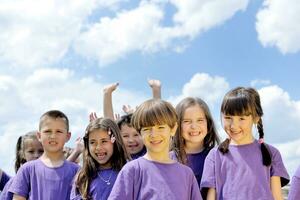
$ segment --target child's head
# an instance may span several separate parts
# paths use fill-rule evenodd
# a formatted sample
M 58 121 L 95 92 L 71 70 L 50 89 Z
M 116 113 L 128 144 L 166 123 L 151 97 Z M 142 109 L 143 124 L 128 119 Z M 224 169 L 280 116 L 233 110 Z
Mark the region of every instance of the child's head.
M 108 118 L 97 118 L 89 123 L 86 129 L 85 134 L 83 138 L 84 142 L 83 161 L 83 165 L 77 176 L 76 181 L 76 188 L 77 193 L 80 193 L 83 199 L 88 199 L 89 195 L 89 187 L 91 182 L 97 175 L 98 171 L 104 169 L 111 168 L 118 171 L 124 166 L 129 158 L 123 143 L 118 126 L 114 121 Z
M 16 148 L 16 152 L 15 171 L 17 172 L 21 165 L 28 161 L 34 160 L 40 157 L 44 151 L 42 146 L 40 142 L 38 140 L 36 135 L 37 131 L 33 131 L 26 133 L 26 134 L 19 137 L 17 143 Z
M 228 135 L 230 139 L 226 139 L 220 146 L 219 148 L 221 152 L 226 153 L 228 150 L 228 146 L 231 139 L 237 144 L 249 143 L 253 140 L 252 129 L 255 124 L 258 130 L 261 147 L 263 158 L 263 165 L 271 165 L 271 159 L 270 154 L 266 146 L 263 142 L 264 133 L 262 121 L 263 111 L 261 106 L 260 97 L 257 91 L 253 88 L 236 87 L 238 88 L 233 89 L 226 94 L 223 100 L 221 107 L 221 114 L 223 127 L 225 131 Z
M 143 141 L 147 149 L 147 152 L 152 151 L 154 152 L 163 151 L 169 150 L 170 141 L 170 137 L 174 135 L 177 128 L 177 117 L 176 112 L 173 106 L 169 103 L 165 101 L 158 99 L 152 99 L 147 101 L 140 105 L 134 113 L 132 117 L 132 124 L 135 129 L 142 135 Z
M 40 118 L 39 126 L 39 130 L 37 135 L 39 140 L 42 144 L 44 148 L 44 151 L 51 152 L 63 153 L 63 149 L 64 145 L 70 138 L 71 134 L 69 131 L 69 121 L 67 117 L 63 112 L 56 110 L 50 110 L 42 115 Z
M 195 97 L 187 97 L 177 104 L 176 110 L 178 117 L 178 128 L 174 140 L 173 148 L 175 151 L 180 162 L 185 163 L 186 157 L 185 150 L 183 149 L 187 148 L 187 144 L 196 144 L 203 147 L 205 149 L 209 149 L 213 147 L 220 142 L 217 133 L 213 119 L 208 106 L 202 99 Z
M 128 114 L 123 116 L 122 116 L 120 120 L 117 123 L 119 128 L 121 132 L 122 139 L 128 153 L 132 155 L 132 154 L 136 154 L 140 152 L 143 148 L 144 146 L 143 141 L 141 136 L 137 131 L 137 130 L 132 127 L 131 122 L 132 114 Z

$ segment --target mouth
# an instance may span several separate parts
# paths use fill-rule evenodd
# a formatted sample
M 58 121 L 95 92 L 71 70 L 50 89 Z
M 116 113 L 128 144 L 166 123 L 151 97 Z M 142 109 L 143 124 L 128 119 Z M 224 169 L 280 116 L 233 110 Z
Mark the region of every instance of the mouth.
M 193 132 L 189 132 L 189 135 L 192 136 L 196 136 L 200 135 L 200 132 L 196 131 L 198 132 L 195 131 Z
M 136 148 L 140 145 L 136 144 L 132 144 L 127 146 L 130 148 Z
M 162 140 L 153 140 L 155 141 L 150 141 L 150 143 L 154 145 L 158 145 L 158 144 L 162 143 Z
M 102 160 L 106 157 L 107 153 L 103 152 L 99 152 L 101 153 L 97 153 L 95 154 L 99 160 Z
M 52 145 L 57 145 L 58 143 L 54 141 L 50 141 L 49 144 Z

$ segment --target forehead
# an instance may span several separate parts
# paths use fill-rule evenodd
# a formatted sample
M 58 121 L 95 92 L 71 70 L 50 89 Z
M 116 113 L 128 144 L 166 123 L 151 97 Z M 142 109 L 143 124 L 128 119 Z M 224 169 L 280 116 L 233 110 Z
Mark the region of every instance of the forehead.
M 48 129 L 48 128 L 52 129 L 56 129 L 67 130 L 67 127 L 65 119 L 61 118 L 55 118 L 49 117 L 45 117 L 42 121 L 41 125 L 41 129 Z
M 121 127 L 121 134 L 126 133 L 137 133 L 136 129 L 133 128 L 133 127 L 126 125 L 128 124 L 123 124 Z
M 107 131 L 99 129 L 95 130 L 93 130 L 93 131 L 89 133 L 89 140 L 94 139 L 98 140 L 101 139 L 105 139 L 110 138 L 110 137 L 107 132 Z
M 32 138 L 28 138 L 26 139 L 25 139 L 24 143 L 24 147 L 27 148 L 42 148 L 42 144 L 36 139 Z
M 189 107 L 184 111 L 184 118 L 189 117 L 205 117 L 205 114 L 203 109 L 198 105 L 194 105 Z

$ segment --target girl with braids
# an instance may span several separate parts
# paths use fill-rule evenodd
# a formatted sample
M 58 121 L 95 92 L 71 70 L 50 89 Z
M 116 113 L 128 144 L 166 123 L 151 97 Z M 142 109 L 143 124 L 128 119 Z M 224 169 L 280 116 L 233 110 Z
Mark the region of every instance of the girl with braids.
M 195 97 L 188 97 L 180 101 L 176 107 L 176 111 L 178 116 L 178 128 L 174 137 L 172 146 L 172 150 L 170 153 L 171 158 L 178 161 L 183 164 L 189 166 L 193 171 L 199 186 L 201 180 L 203 169 L 205 159 L 211 149 L 217 144 L 219 144 L 219 140 L 213 119 L 209 109 L 206 103 L 202 99 Z
M 277 200 L 282 199 L 281 191 L 281 187 L 285 185 L 289 182 L 289 177 L 285 168 L 279 151 L 274 147 L 264 142 L 264 133 L 262 119 L 263 113 L 258 92 L 252 88 L 237 87 L 226 94 L 221 105 L 221 116 L 223 128 L 229 137 L 216 148 L 212 149 L 205 160 L 203 175 L 201 182 L 201 189 L 208 189 L 207 199 L 232 199 L 239 200 L 252 199 Z M 254 125 L 258 128 L 259 140 L 255 139 L 252 133 L 252 129 Z
M 35 160 L 39 158 L 43 153 L 44 151 L 42 145 L 38 140 L 37 136 L 36 135 L 37 131 L 31 131 L 26 134 L 19 137 L 17 141 L 16 148 L 15 173 L 16 172 L 17 174 L 17 172 L 21 166 L 22 165 L 28 161 Z M 0 200 L 11 200 L 13 197 L 13 193 L 9 192 L 8 190 L 11 184 L 12 184 L 13 178 L 11 178 L 7 183 L 4 188 L 0 196 Z
M 78 200 L 82 199 L 86 200 L 90 199 L 99 200 L 106 200 L 110 193 L 118 174 L 118 173 L 125 164 L 129 158 L 121 138 L 119 129 L 116 123 L 112 120 L 108 118 L 98 118 L 94 120 L 87 126 L 84 138 L 84 147 L 83 166 L 76 176 L 73 186 L 70 199 L 74 200 Z

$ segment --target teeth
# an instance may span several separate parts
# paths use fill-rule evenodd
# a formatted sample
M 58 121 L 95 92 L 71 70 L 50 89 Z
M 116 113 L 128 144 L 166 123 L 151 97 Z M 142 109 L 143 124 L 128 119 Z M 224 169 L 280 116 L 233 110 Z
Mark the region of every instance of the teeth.
M 161 141 L 151 141 L 152 144 L 157 144 L 161 143 Z
M 199 132 L 190 132 L 191 137 L 192 136 L 196 136 L 199 135 Z

